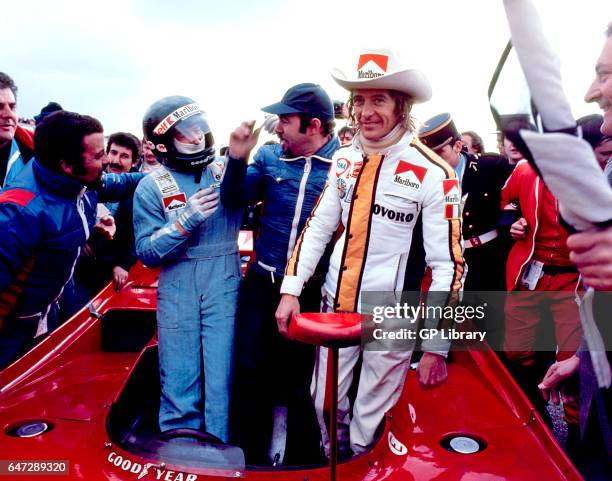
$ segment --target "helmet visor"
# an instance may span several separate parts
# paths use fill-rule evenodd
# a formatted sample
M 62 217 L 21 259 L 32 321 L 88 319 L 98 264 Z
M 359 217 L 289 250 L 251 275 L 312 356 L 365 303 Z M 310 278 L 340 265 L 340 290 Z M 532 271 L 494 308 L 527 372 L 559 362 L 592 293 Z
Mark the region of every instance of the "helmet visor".
M 199 145 L 207 140 L 210 129 L 207 119 L 204 113 L 197 113 L 175 124 L 172 134 L 174 139 L 185 144 Z
M 173 135 L 177 132 L 185 136 L 189 135 L 191 130 L 197 136 L 198 128 L 203 135 L 210 131 L 209 125 L 204 110 L 196 103 L 190 103 L 179 107 L 165 116 L 153 129 L 153 134 L 157 136 L 162 136 L 173 129 Z

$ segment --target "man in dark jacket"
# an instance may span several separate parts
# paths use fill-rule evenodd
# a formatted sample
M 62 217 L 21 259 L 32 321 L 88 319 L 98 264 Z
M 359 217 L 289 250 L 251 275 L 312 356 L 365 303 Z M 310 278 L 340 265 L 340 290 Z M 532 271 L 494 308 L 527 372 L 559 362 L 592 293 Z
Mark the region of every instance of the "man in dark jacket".
M 29 349 L 36 338 L 50 331 L 55 325 L 55 305 L 66 283 L 70 280 L 75 263 L 96 222 L 96 208 L 100 191 L 100 200 L 117 200 L 132 193 L 143 174 L 132 174 L 121 176 L 110 174 L 103 175 L 103 162 L 105 158 L 103 129 L 99 121 L 91 117 L 63 111 L 55 113 L 44 119 L 35 132 L 35 159 L 28 163 L 6 189 L 0 191 L 0 370 Z
M 487 153 L 477 157 L 463 151 L 463 142 L 449 113 L 444 113 L 431 118 L 424 124 L 419 133 L 420 140 L 440 156 L 455 169 L 461 181 L 462 193 L 462 235 L 464 242 L 464 257 L 468 267 L 464 287 L 466 292 L 465 301 L 488 305 L 487 316 L 482 325 L 487 331 L 487 340 L 494 349 L 500 348 L 503 334 L 503 309 L 505 285 L 505 259 L 511 246 L 510 238 L 497 229 L 500 213 L 499 205 L 502 187 L 514 167 L 499 155 Z M 499 293 L 486 295 L 484 299 L 478 291 L 495 291 Z
M 234 133 L 230 145 L 228 166 L 221 188 L 222 202 L 226 205 L 247 205 L 263 200 L 264 204 L 255 249 L 256 261 L 249 266 L 240 293 L 237 319 L 235 373 L 233 400 L 234 441 L 244 448 L 248 463 L 269 464 L 268 452 L 271 440 L 275 406 L 286 406 L 287 434 L 284 464 L 304 464 L 317 460 L 319 433 L 309 390 L 314 363 L 315 347 L 287 340 L 280 335 L 276 326 L 275 311 L 280 299 L 279 291 L 287 261 L 327 179 L 331 157 L 340 145 L 333 133 L 334 111 L 332 101 L 319 85 L 305 83 L 297 85 L 287 91 L 281 102 L 265 107 L 263 111 L 280 116 L 275 131 L 280 140 L 280 144 L 262 146 L 256 154 L 252 163 L 247 166 L 246 160 L 257 139 L 245 125 Z M 321 286 L 326 268 L 320 266 L 319 274 L 304 289 L 301 299 L 304 312 L 319 312 Z

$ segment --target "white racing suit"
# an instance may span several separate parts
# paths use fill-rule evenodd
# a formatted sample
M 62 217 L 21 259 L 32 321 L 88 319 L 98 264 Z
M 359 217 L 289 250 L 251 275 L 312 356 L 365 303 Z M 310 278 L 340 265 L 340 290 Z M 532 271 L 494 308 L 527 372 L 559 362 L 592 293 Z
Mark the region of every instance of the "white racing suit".
M 410 133 L 406 133 L 398 143 L 392 146 L 382 155 L 363 155 L 358 138 L 349 146 L 338 150 L 334 156 L 327 184 L 296 245 L 288 265 L 281 292 L 298 296 L 305 282 L 310 278 L 328 242 L 341 225 L 342 233 L 335 244 L 324 286 L 324 310 L 326 302 L 335 312 L 361 312 L 361 294 L 370 291 L 398 292 L 402 290 L 407 273 L 408 257 L 416 223 L 422 222 L 426 263 L 432 271 L 431 291 L 449 291 L 449 298 L 456 298 L 460 289 L 464 265 L 462 255 L 460 215 L 460 188 L 453 169 Z M 340 348 L 339 385 L 339 432 L 340 454 L 347 453 L 350 432 L 350 446 L 355 455 L 364 451 L 373 443 L 375 433 L 385 413 L 399 398 L 409 366 L 412 346 L 400 351 L 364 351 L 362 370 L 350 428 L 348 390 L 352 380 L 352 370 L 359 357 L 360 347 Z M 327 351 L 321 347 L 311 387 L 321 431 L 324 450 L 329 456 L 329 439 L 323 415 L 327 366 Z M 437 338 L 421 344 L 424 351 L 447 355 L 449 343 Z

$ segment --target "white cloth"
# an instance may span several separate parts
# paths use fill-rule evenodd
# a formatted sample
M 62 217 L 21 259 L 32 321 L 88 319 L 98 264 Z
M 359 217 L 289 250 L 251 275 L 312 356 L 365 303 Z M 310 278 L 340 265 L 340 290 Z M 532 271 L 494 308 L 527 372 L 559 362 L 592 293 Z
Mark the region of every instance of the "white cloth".
M 542 118 L 543 123 L 547 130 L 554 131 L 574 127 L 576 124 L 569 103 L 566 98 L 561 80 L 559 59 L 545 37 L 538 13 L 530 0 L 503 0 L 514 46 L 522 68 L 528 83 L 532 98 Z
M 595 158 L 591 146 L 584 140 L 568 134 L 554 133 L 541 134 L 536 132 L 521 130 L 521 135 L 533 156 L 547 186 L 559 201 L 562 218 L 579 231 L 590 229 L 596 224 L 605 222 L 612 218 L 612 190 L 608 184 Z

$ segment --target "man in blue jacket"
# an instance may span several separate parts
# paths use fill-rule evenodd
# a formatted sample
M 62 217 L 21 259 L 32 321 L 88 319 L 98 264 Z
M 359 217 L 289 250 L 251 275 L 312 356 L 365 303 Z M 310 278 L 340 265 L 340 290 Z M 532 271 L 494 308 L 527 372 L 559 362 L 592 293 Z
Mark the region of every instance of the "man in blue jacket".
M 279 334 L 274 316 L 280 297 L 279 291 L 287 261 L 327 179 L 331 157 L 340 146 L 334 131 L 334 103 L 319 85 L 304 83 L 290 88 L 281 101 L 261 110 L 280 116 L 275 131 L 281 143 L 260 147 L 248 167 L 246 161 L 257 139 L 251 124 L 244 124 L 234 132 L 230 144 L 227 170 L 221 188 L 221 199 L 225 206 L 243 206 L 263 201 L 263 208 L 255 250 L 256 260 L 248 268 L 240 292 L 237 319 L 232 420 L 234 441 L 244 449 L 248 463 L 264 465 L 275 461 L 268 456 L 273 428 L 275 406 L 286 407 L 287 431 L 284 464 L 304 464 L 315 461 L 319 452 L 319 434 L 309 389 L 314 363 L 314 347 L 288 340 Z M 305 312 L 319 312 L 321 288 L 327 265 L 319 265 L 318 273 L 304 289 L 300 301 Z
M 75 267 L 72 282 L 67 285 L 64 291 L 63 300 L 60 304 L 62 319 L 68 319 L 90 301 L 112 279 L 115 290 L 119 291 L 127 284 L 128 272 L 137 260 L 134 243 L 133 212 L 133 197 L 129 196 L 120 201 L 106 204 L 117 230 L 111 239 L 103 232 L 95 233 L 88 240 Z M 135 165 L 139 158 L 141 148 L 139 139 L 132 134 L 125 132 L 115 132 L 108 138 L 106 152 L 108 160 L 107 171 L 118 174 L 138 171 Z
M 75 263 L 96 222 L 96 209 L 98 201 L 117 200 L 132 193 L 143 174 L 132 174 L 121 176 L 114 174 L 103 175 L 103 162 L 105 158 L 103 129 L 99 121 L 91 117 L 62 110 L 44 119 L 35 132 L 35 159 L 27 163 L 19 175 L 11 181 L 10 186 L 0 191 L 0 370 L 31 348 L 36 338 L 52 330 L 56 322 L 56 302 L 72 275 Z

